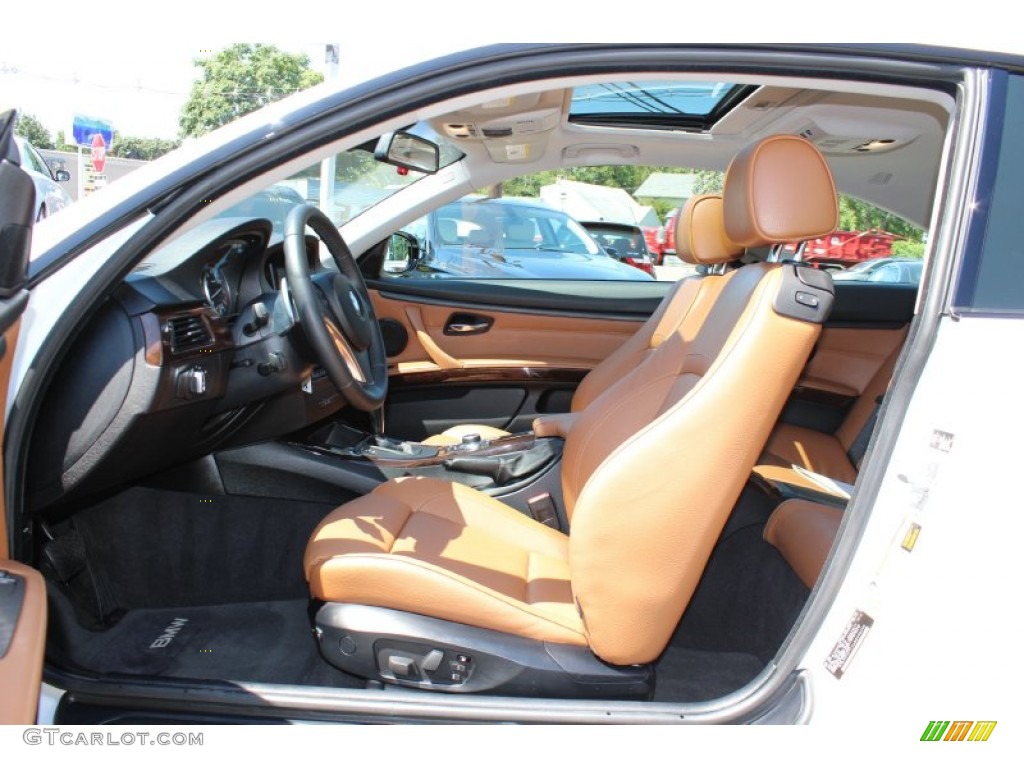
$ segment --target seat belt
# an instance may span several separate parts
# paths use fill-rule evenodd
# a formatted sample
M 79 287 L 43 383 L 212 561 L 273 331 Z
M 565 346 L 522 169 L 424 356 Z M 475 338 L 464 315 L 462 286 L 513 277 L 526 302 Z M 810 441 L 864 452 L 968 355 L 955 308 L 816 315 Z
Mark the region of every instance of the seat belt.
M 877 395 L 874 406 L 869 416 L 862 427 L 857 436 L 848 449 L 847 455 L 854 467 L 859 470 L 876 424 L 880 410 L 881 405 L 884 399 L 884 395 Z

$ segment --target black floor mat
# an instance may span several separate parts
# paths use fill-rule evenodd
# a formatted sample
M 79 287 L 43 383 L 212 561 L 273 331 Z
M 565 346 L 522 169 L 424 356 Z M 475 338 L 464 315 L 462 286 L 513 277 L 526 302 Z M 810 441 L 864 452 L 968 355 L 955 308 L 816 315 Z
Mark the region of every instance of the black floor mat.
M 665 702 L 690 702 L 711 700 L 732 692 L 751 681 L 765 666 L 755 655 L 741 652 L 723 652 L 701 651 L 670 646 L 656 664 L 655 700 Z
M 59 647 L 64 661 L 75 667 L 106 674 L 119 674 L 338 687 L 364 687 L 364 682 L 332 667 L 322 658 L 311 632 L 306 599 L 228 605 L 134 610 L 126 613 L 116 625 L 102 632 L 87 631 L 65 615 L 52 627 L 62 635 Z M 63 614 L 70 609 L 59 596 L 51 596 L 51 609 Z
M 296 599 L 309 596 L 302 568 L 304 550 L 312 530 L 333 507 L 329 505 L 270 498 L 188 493 L 133 487 L 76 514 L 71 523 L 82 538 L 91 573 L 101 592 L 109 596 L 108 602 L 125 611 L 176 606 L 220 605 Z

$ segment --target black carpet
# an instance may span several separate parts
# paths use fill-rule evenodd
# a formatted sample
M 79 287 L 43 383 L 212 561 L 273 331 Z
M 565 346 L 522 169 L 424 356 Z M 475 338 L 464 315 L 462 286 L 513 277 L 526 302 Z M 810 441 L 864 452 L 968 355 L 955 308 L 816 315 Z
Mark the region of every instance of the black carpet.
M 753 679 L 765 666 L 755 655 L 739 652 L 718 652 L 693 650 L 670 646 L 662 655 L 656 665 L 655 700 L 665 702 L 694 702 L 711 700 L 732 692 Z
M 665 651 L 656 664 L 656 699 L 660 701 L 705 701 L 730 693 L 753 679 L 774 656 L 797 619 L 809 592 L 775 548 L 762 539 L 764 526 L 777 501 L 748 484 L 726 524 L 691 600 Z
M 308 588 L 300 566 L 310 532 L 332 507 L 323 504 L 237 496 L 210 496 L 135 487 L 79 513 L 63 524 L 64 556 L 60 571 L 76 573 L 51 591 L 50 658 L 60 666 L 100 673 L 336 687 L 363 687 L 364 683 L 326 664 L 310 631 Z M 779 554 L 760 537 L 773 503 L 749 486 L 729 519 L 687 610 L 656 667 L 656 700 L 685 702 L 706 701 L 727 694 L 753 679 L 774 655 L 801 610 L 808 592 Z M 89 567 L 73 569 L 84 551 Z
M 54 619 L 52 630 L 60 639 L 50 647 L 52 659 L 62 666 L 106 674 L 147 676 L 341 687 L 363 687 L 363 682 L 334 668 L 323 660 L 311 631 L 306 599 L 226 605 L 134 610 L 126 613 L 114 626 L 104 631 L 88 631 L 67 615 L 71 608 L 57 590 L 52 590 L 50 604 Z
M 68 522 L 82 538 L 94 584 L 105 597 L 104 602 L 122 610 L 286 600 L 308 597 L 309 592 L 302 569 L 303 554 L 312 530 L 331 509 L 332 505 L 259 497 L 208 495 L 134 487 L 78 513 Z

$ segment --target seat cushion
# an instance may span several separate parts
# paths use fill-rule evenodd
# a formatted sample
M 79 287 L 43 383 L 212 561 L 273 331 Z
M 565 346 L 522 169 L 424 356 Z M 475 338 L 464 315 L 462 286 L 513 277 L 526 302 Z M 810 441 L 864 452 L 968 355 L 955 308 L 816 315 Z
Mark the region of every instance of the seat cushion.
M 545 641 L 587 646 L 586 634 L 575 605 L 569 577 L 568 537 L 469 487 L 429 478 L 402 478 L 384 483 L 371 493 L 333 510 L 312 534 L 303 563 L 313 596 L 325 601 L 388 607 Z
M 856 482 L 857 471 L 851 462 L 842 444 L 835 436 L 788 424 L 779 424 L 773 431 L 766 445 L 759 463 L 787 467 L 794 465 L 845 483 L 852 484 Z
M 764 539 L 777 548 L 807 587 L 814 587 L 833 544 L 843 517 L 842 508 L 802 499 L 790 499 L 779 505 L 770 516 L 764 531 Z

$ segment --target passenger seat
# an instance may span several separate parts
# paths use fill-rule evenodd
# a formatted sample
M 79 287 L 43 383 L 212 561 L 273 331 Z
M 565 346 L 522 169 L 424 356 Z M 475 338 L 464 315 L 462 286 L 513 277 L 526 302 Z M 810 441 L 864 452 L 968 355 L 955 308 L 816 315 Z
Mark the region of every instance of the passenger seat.
M 695 285 L 701 278 L 686 278 L 677 282 L 659 305 L 655 312 L 638 331 L 584 377 L 574 394 L 570 407 L 572 413 L 581 412 L 595 399 L 632 370 L 678 328 L 692 305 L 696 293 Z M 696 265 L 724 264 L 738 260 L 744 254 L 744 248 L 731 241 L 725 233 L 721 195 L 705 195 L 691 198 L 677 222 L 678 256 L 688 263 Z M 485 425 L 468 424 L 454 427 L 421 441 L 428 445 L 445 445 L 458 444 L 464 435 L 477 434 L 484 440 L 492 440 L 509 435 L 506 431 Z M 557 418 L 544 416 L 535 420 L 534 429 L 538 434 L 550 434 L 552 430 L 536 423 Z

